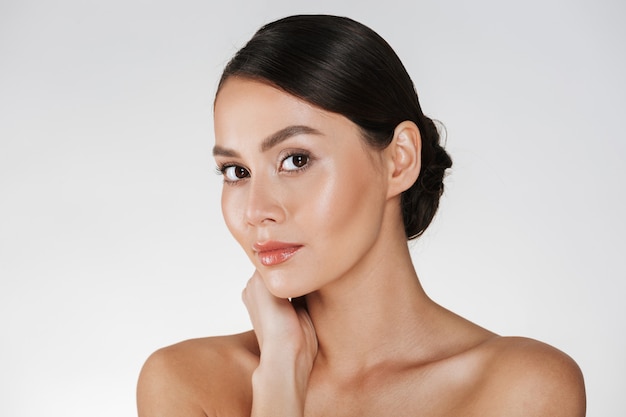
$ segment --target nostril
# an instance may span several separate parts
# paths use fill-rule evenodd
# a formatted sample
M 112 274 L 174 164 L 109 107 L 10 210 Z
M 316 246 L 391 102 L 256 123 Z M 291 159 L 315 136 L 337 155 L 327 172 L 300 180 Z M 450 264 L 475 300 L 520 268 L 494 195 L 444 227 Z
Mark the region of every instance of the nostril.
M 250 185 L 246 209 L 246 221 L 252 225 L 265 225 L 273 223 L 280 222 L 284 217 L 283 209 L 277 197 L 276 193 L 266 186 L 262 186 L 258 184 L 251 183 Z

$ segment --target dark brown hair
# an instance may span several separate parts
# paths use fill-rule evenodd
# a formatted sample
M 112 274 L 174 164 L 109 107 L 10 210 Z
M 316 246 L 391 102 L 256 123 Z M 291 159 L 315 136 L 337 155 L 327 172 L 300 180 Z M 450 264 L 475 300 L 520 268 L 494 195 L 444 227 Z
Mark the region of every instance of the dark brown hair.
M 297 15 L 278 20 L 261 27 L 253 37 L 230 61 L 223 72 L 219 87 L 231 76 L 243 77 L 267 83 L 325 110 L 343 115 L 361 128 L 365 140 L 370 146 L 383 149 L 391 142 L 395 128 L 403 121 L 410 120 L 418 126 L 422 138 L 421 169 L 418 179 L 401 197 L 403 219 L 407 238 L 412 239 L 422 234 L 435 216 L 444 187 L 443 180 L 445 171 L 453 162 L 440 144 L 440 135 L 433 121 L 423 114 L 413 83 L 402 63 L 388 43 L 368 27 L 348 18 L 325 15 Z

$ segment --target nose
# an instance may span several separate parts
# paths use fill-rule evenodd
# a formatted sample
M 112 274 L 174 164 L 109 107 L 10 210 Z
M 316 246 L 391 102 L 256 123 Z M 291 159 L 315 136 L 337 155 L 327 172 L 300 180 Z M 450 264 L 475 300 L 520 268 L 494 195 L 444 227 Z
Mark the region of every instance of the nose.
M 280 199 L 281 192 L 279 188 L 272 185 L 270 181 L 263 181 L 256 179 L 252 179 L 249 184 L 247 203 L 245 211 L 246 222 L 250 225 L 255 226 L 274 223 L 281 223 L 285 217 L 285 211 Z

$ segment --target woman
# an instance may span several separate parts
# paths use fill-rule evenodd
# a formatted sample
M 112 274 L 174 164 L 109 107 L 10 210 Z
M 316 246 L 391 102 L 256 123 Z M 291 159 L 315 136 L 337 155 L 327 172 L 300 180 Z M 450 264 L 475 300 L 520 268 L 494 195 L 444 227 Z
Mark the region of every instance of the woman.
M 215 101 L 215 159 L 224 178 L 222 209 L 228 228 L 247 253 L 256 269 L 242 295 L 255 331 L 235 335 L 187 341 L 155 352 L 145 364 L 138 385 L 139 416 L 525 416 L 583 416 L 585 412 L 584 384 L 579 368 L 568 356 L 549 346 L 531 339 L 501 337 L 462 318 L 434 303 L 423 291 L 411 261 L 407 241 L 422 234 L 436 212 L 450 158 L 440 144 L 436 125 L 422 113 L 411 79 L 390 46 L 370 29 L 349 19 L 330 16 L 292 16 L 264 26 L 228 64 L 221 79 Z

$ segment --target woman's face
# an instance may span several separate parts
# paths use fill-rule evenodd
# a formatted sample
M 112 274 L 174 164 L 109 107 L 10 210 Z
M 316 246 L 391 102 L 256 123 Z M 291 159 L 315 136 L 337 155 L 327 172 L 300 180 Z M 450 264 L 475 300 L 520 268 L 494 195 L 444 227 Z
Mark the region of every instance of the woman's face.
M 383 153 L 366 145 L 357 126 L 345 117 L 319 109 L 291 95 L 265 84 L 231 76 L 222 87 L 215 103 L 215 159 L 224 176 L 222 208 L 227 226 L 262 276 L 269 291 L 280 298 L 301 296 L 320 289 L 354 270 L 356 265 L 368 256 L 380 233 L 386 202 L 387 188 Z

